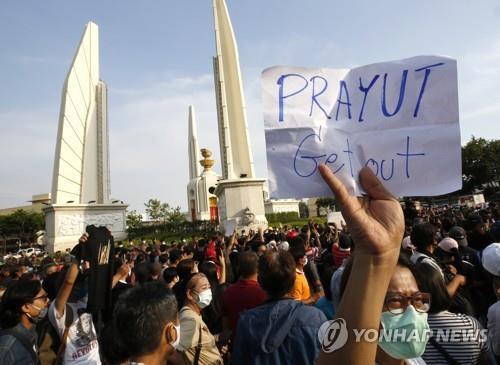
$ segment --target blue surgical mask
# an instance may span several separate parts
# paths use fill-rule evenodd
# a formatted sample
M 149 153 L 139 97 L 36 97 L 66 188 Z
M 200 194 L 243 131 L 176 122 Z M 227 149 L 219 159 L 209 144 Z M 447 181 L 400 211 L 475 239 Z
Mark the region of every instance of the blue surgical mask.
M 430 329 L 427 320 L 427 313 L 423 313 L 417 312 L 413 306 L 409 305 L 403 313 L 397 314 L 393 314 L 389 312 L 383 312 L 381 318 L 382 327 L 379 338 L 379 345 L 387 354 L 396 359 L 410 359 L 419 357 L 424 353 L 430 333 Z

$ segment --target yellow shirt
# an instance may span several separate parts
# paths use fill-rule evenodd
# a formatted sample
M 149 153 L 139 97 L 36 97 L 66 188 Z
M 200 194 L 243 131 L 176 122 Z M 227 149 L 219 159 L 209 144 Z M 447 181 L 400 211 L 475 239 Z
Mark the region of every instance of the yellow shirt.
M 311 294 L 308 282 L 305 276 L 303 271 L 296 269 L 296 274 L 295 281 L 291 294 L 293 298 L 293 299 L 301 301 L 301 300 L 305 300 L 310 298 Z

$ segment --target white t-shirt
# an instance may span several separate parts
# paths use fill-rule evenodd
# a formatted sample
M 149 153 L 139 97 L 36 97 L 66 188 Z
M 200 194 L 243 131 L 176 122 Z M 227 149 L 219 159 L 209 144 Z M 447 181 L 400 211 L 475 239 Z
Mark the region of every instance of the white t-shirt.
M 99 350 L 96 332 L 92 320 L 92 315 L 85 312 L 86 306 L 86 300 L 75 303 L 67 303 L 73 312 L 73 322 L 69 329 L 63 361 L 64 364 L 82 364 L 101 365 Z M 60 338 L 62 338 L 65 328 L 65 319 L 66 313 L 59 317 L 56 310 L 54 301 L 50 305 L 48 313 L 50 322 L 58 331 Z

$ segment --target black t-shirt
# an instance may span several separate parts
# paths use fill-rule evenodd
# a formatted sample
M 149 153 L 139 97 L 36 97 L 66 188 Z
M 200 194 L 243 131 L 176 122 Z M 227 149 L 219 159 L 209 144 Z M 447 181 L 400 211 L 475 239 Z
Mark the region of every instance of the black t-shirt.
M 469 246 L 478 251 L 481 251 L 490 244 L 494 242 L 494 239 L 492 235 L 488 232 L 482 234 L 476 231 L 473 231 L 468 237 Z
M 81 258 L 90 262 L 90 270 L 88 288 L 88 298 L 87 311 L 92 313 L 102 309 L 110 308 L 111 302 L 111 289 L 113 270 L 114 246 L 114 241 L 112 235 L 106 227 L 97 227 L 93 225 L 86 227 L 86 232 L 90 235 L 86 243 L 82 245 Z

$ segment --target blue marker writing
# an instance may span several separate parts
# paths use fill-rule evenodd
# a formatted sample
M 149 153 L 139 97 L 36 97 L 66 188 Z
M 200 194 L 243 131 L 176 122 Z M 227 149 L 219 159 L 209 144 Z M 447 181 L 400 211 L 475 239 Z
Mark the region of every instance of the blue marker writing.
M 308 81 L 302 76 L 298 74 L 284 74 L 286 75 L 281 75 L 278 79 L 277 83 L 279 86 L 279 119 L 278 117 L 279 122 L 283 122 L 284 120 L 284 99 L 288 98 L 292 96 L 296 95 L 304 90 L 308 85 Z M 286 78 L 290 78 L 288 77 L 297 77 L 301 79 L 305 82 L 304 86 L 302 88 L 287 95 L 283 95 L 284 83 Z

